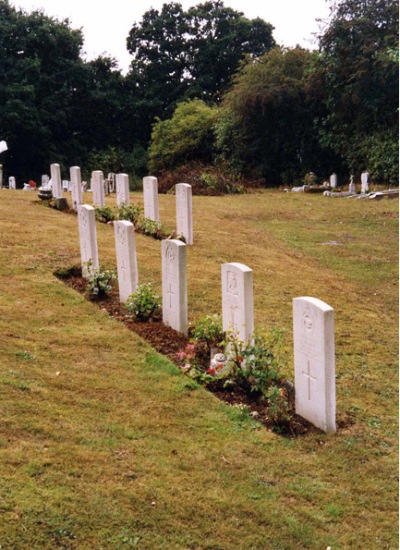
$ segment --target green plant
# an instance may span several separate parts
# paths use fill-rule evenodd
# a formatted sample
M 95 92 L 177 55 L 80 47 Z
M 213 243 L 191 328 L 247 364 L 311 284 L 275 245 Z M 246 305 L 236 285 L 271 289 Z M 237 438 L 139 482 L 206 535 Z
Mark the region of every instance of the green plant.
M 164 231 L 159 223 L 151 219 L 147 218 L 140 218 L 137 225 L 138 231 L 142 232 L 143 234 L 151 236 L 158 239 L 161 239 L 164 233 Z
M 213 347 L 219 347 L 225 336 L 222 326 L 222 316 L 215 314 L 213 315 L 206 315 L 199 319 L 196 324 L 192 333 L 195 340 L 202 340 L 206 343 L 209 353 Z
M 105 207 L 95 207 L 95 212 L 96 220 L 102 223 L 107 223 L 111 221 L 115 220 L 115 215 L 112 208 L 108 206 L 103 206 Z
M 88 285 L 87 290 L 91 296 L 100 298 L 105 296 L 111 292 L 112 288 L 111 282 L 116 278 L 114 270 L 105 270 L 100 266 L 94 269 L 92 261 L 86 262 L 88 274 Z
M 129 313 L 134 315 L 137 321 L 146 322 L 159 311 L 161 302 L 160 298 L 154 290 L 152 283 L 144 283 L 139 285 L 136 291 L 130 295 L 125 303 L 125 307 Z
M 143 210 L 140 206 L 134 205 L 128 205 L 123 203 L 117 207 L 117 216 L 118 220 L 126 220 L 132 222 L 136 226 L 143 214 Z
M 286 424 L 290 421 L 291 415 L 291 410 L 286 391 L 282 388 L 274 384 L 272 384 L 264 393 L 268 401 L 268 417 L 277 425 L 282 425 Z

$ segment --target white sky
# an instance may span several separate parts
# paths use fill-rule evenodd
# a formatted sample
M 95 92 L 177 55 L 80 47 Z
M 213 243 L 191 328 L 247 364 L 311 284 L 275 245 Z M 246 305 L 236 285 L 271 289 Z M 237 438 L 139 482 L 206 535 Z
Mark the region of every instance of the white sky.
M 45 15 L 61 20 L 68 18 L 73 29 L 81 28 L 85 39 L 83 51 L 87 60 L 93 59 L 100 55 L 105 54 L 115 58 L 124 74 L 128 69 L 131 59 L 126 48 L 126 39 L 134 22 L 140 22 L 144 13 L 151 8 L 160 10 L 164 2 L 168 4 L 170 0 L 113 0 L 109 1 L 83 0 L 16 0 L 9 3 L 17 8 L 21 8 L 28 13 L 38 9 L 43 9 Z M 224 5 L 244 13 L 247 18 L 252 19 L 259 17 L 272 24 L 275 28 L 273 35 L 277 43 L 284 46 L 293 47 L 299 45 L 311 49 L 316 46 L 313 34 L 319 31 L 318 19 L 327 19 L 329 15 L 329 0 L 246 0 L 225 0 Z M 202 3 L 206 0 L 174 0 L 186 8 Z

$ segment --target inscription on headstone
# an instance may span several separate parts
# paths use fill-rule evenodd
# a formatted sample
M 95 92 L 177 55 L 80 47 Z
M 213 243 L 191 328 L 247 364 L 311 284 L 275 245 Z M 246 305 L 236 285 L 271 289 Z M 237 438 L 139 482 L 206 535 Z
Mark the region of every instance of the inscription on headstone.
M 114 231 L 116 247 L 116 251 L 119 291 L 120 302 L 124 303 L 132 293 L 136 291 L 138 284 L 138 273 L 136 252 L 134 230 L 134 226 L 130 221 L 114 221 Z
M 327 304 L 320 300 L 310 297 L 301 297 L 293 299 L 294 337 L 295 391 L 296 413 L 326 432 L 336 432 L 335 362 L 334 339 L 334 310 Z
M 51 173 L 52 191 L 53 196 L 55 199 L 62 198 L 62 191 L 61 174 L 60 165 L 56 163 L 55 164 L 51 164 L 50 169 Z
M 186 263 L 186 246 L 182 241 L 166 239 L 162 241 L 162 300 L 163 322 L 167 325 L 184 334 L 187 335 L 188 324 L 187 317 L 187 286 Z
M 156 177 L 148 176 L 143 178 L 143 186 L 144 208 L 144 217 L 152 220 L 158 223 L 159 221 L 158 189 L 158 181 Z
M 128 206 L 130 204 L 129 183 L 129 177 L 126 173 L 121 173 L 116 175 L 116 198 L 117 206 L 121 206 L 124 204 Z
M 226 263 L 221 266 L 222 290 L 222 306 L 223 330 L 233 332 L 238 338 L 244 342 L 250 342 L 253 336 L 254 328 L 253 282 L 253 271 L 245 265 L 240 263 Z
M 180 183 L 175 186 L 176 194 L 176 215 L 177 233 L 183 235 L 187 245 L 193 245 L 193 233 L 192 210 L 192 189 L 191 185 L 184 183 Z
M 104 179 L 103 172 L 98 170 L 92 172 L 91 180 L 91 184 L 93 195 L 93 205 L 99 207 L 105 207 L 105 198 Z
M 97 237 L 95 217 L 95 209 L 89 205 L 78 205 L 78 221 L 81 257 L 82 273 L 83 277 L 88 277 L 90 269 L 87 264 L 91 260 L 93 269 L 99 267 L 98 256 Z

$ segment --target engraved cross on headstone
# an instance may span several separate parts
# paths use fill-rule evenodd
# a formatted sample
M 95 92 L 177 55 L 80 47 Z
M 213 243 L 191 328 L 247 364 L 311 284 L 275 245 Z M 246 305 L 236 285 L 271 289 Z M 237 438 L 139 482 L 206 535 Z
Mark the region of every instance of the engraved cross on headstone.
M 311 398 L 311 383 L 312 381 L 316 382 L 316 378 L 315 377 L 311 375 L 310 361 L 307 361 L 307 372 L 302 371 L 302 374 L 307 378 L 308 382 L 308 399 L 310 402 Z
M 169 308 L 172 308 L 172 295 L 176 294 L 172 291 L 172 285 L 173 284 L 169 283 L 169 288 L 167 292 L 167 294 L 168 294 L 170 298 L 169 303 L 170 301 L 169 305 Z

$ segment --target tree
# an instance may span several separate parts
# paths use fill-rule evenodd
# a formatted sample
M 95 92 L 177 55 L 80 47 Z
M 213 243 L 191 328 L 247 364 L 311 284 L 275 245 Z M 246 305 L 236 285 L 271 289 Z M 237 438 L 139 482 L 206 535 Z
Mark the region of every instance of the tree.
M 384 181 L 393 181 L 398 179 L 398 162 L 396 153 L 398 140 L 398 22 L 399 5 L 398 0 L 344 0 L 339 3 L 332 3 L 331 20 L 320 38 L 320 62 L 314 76 L 315 87 L 321 91 L 321 97 L 327 108 L 326 116 L 322 119 L 321 134 L 324 143 L 328 144 L 341 156 L 345 159 L 349 170 L 357 172 L 367 169 L 371 171 L 376 178 L 380 178 Z
M 331 152 L 321 150 L 314 126 L 319 107 L 308 84 L 308 80 L 316 61 L 316 54 L 300 48 L 288 49 L 276 48 L 257 59 L 249 59 L 234 78 L 232 87 L 224 97 L 217 125 L 217 144 L 223 156 L 240 172 L 263 179 L 268 185 L 289 184 L 301 180 L 306 172 L 311 171 L 323 173 L 330 160 Z
M 224 6 L 220 1 L 203 3 L 184 12 L 180 3 L 164 4 L 161 11 L 151 9 L 145 13 L 140 24 L 133 25 L 127 40 L 128 51 L 134 56 L 127 79 L 131 88 L 132 97 L 140 117 L 137 121 L 138 128 L 148 132 L 141 135 L 144 142 L 149 139 L 151 126 L 156 116 L 162 119 L 170 118 L 178 102 L 195 97 L 208 101 L 217 101 L 228 85 L 230 79 L 246 53 L 255 56 L 260 55 L 275 45 L 272 35 L 273 26 L 259 19 L 249 21 L 242 14 Z

